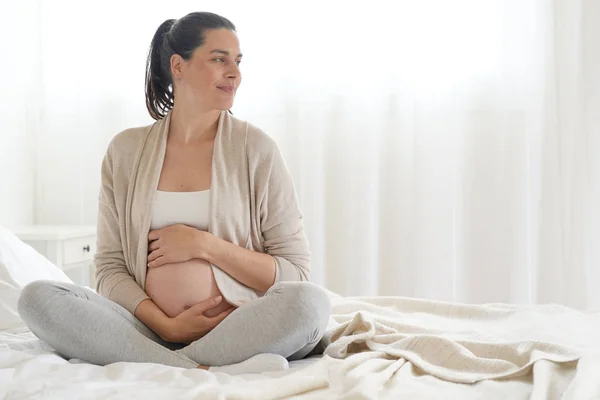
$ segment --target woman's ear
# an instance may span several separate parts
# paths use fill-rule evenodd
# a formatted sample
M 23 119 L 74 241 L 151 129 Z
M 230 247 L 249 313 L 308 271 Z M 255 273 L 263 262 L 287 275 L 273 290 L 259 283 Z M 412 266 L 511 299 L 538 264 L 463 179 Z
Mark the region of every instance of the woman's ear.
M 170 60 L 171 74 L 172 72 L 173 81 L 177 80 L 181 80 L 183 76 L 183 70 L 184 62 L 183 58 L 179 55 L 175 54 L 171 56 Z

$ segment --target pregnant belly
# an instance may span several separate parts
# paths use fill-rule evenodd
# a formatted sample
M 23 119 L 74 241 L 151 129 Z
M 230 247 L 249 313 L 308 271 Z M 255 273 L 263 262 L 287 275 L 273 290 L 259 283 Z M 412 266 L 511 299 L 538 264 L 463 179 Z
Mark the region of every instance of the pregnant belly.
M 222 295 L 216 284 L 210 263 L 201 259 L 194 259 L 185 262 L 169 264 L 155 268 L 149 268 L 147 273 L 145 290 L 157 306 L 170 317 L 175 317 L 188 308 L 207 299 Z M 224 300 L 220 304 L 203 313 L 209 317 L 217 315 L 232 306 Z

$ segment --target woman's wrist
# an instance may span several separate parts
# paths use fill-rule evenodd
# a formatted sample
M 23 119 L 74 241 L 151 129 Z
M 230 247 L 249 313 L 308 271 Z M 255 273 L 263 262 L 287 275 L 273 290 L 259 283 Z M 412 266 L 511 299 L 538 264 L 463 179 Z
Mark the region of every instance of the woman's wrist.
M 196 239 L 195 254 L 194 258 L 203 259 L 209 261 L 210 253 L 212 248 L 218 243 L 214 240 L 216 237 L 210 233 L 206 231 L 197 231 Z
M 176 342 L 179 340 L 176 336 L 177 329 L 176 328 L 176 318 L 167 317 L 166 319 L 162 320 L 159 328 L 160 332 L 156 332 L 162 339 L 168 342 Z
M 173 333 L 176 332 L 173 319 L 168 316 L 150 299 L 145 299 L 140 303 L 135 311 L 135 317 L 137 318 L 156 334 L 164 340 L 169 341 L 173 341 Z

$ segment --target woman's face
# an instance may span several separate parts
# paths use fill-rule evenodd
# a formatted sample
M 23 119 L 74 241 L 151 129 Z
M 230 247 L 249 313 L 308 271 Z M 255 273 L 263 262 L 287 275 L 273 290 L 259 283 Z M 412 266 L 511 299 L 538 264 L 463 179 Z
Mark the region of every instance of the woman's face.
M 191 59 L 187 61 L 175 54 L 171 59 L 171 64 L 175 87 L 175 94 L 177 99 L 181 99 L 185 102 L 193 102 L 204 111 L 217 110 L 229 110 L 232 106 L 236 92 L 241 82 L 241 76 L 239 65 L 242 57 L 237 34 L 227 29 L 206 30 L 204 44 L 195 50 Z

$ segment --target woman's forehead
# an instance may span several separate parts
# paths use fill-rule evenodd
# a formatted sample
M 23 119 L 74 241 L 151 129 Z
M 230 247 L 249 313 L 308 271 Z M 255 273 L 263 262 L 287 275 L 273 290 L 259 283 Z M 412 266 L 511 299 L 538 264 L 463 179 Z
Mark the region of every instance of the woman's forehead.
M 204 43 L 200 48 L 209 53 L 217 52 L 223 55 L 231 55 L 229 56 L 237 57 L 241 55 L 239 40 L 235 32 L 225 29 L 218 29 L 214 30 L 208 30 L 205 35 L 205 39 Z

